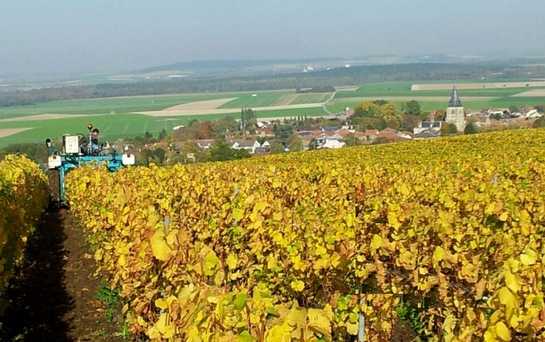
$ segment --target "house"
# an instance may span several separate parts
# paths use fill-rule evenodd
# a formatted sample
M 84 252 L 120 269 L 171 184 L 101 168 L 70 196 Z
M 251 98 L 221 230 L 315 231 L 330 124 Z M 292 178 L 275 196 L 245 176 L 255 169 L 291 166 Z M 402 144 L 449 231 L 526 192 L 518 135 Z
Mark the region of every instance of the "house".
M 354 134 L 355 137 L 359 140 L 363 142 L 367 141 L 367 137 L 364 132 L 356 131 Z
M 249 153 L 254 154 L 257 148 L 261 147 L 261 144 L 256 140 L 233 140 L 231 141 L 230 142 L 230 146 L 232 149 L 239 150 L 243 149 L 248 151 Z
M 330 135 L 324 132 L 319 135 L 309 136 L 302 137 L 303 141 L 303 145 L 304 149 L 308 149 L 313 148 L 313 149 L 332 148 L 339 148 L 344 146 L 347 144 L 343 141 L 343 137 L 339 135 L 333 134 Z
M 533 118 L 539 118 L 544 114 L 540 114 L 536 109 L 531 109 L 524 113 L 524 117 L 528 119 Z
M 406 139 L 413 139 L 414 133 L 407 131 L 400 131 L 396 133 L 398 134 L 399 137 Z
M 200 140 L 196 140 L 196 142 L 201 151 L 204 151 L 210 148 L 214 142 L 214 140 L 212 139 L 202 139 Z
M 409 132 L 403 132 L 397 131 L 394 129 L 388 127 L 379 132 L 378 133 L 378 134 L 373 142 L 377 142 L 394 141 L 405 139 L 409 140 L 413 138 L 411 133 Z
M 379 132 L 378 138 L 382 140 L 397 140 L 402 139 L 398 134 L 398 133 L 399 132 L 394 129 L 388 127 Z
M 301 136 L 303 145 L 303 150 L 309 150 L 311 147 L 311 142 L 315 143 L 314 142 L 314 136 L 310 135 L 307 135 L 302 137 Z
M 337 126 L 332 126 L 330 127 L 322 127 L 321 130 L 323 132 L 336 132 L 338 130 Z
M 344 138 L 347 136 L 355 133 L 355 130 L 353 129 L 349 129 L 348 127 L 344 126 L 343 127 L 335 132 L 335 134 Z
M 295 133 L 297 135 L 302 138 L 309 136 L 313 136 L 315 135 L 311 133 L 313 132 L 307 131 L 299 131 Z
M 417 134 L 423 132 L 423 131 L 440 132 L 442 125 L 443 121 L 421 121 L 418 126 L 413 128 L 413 134 Z
M 320 146 L 318 146 L 318 149 L 323 149 L 325 148 L 332 149 L 344 147 L 346 144 L 347 143 L 334 139 L 326 139 L 324 143 Z
M 331 133 L 326 133 L 324 134 L 328 139 L 333 140 L 340 140 L 338 141 L 344 140 L 345 136 L 346 135 L 339 134 L 336 132 L 329 132 Z
M 496 115 L 503 116 L 507 111 L 507 109 L 491 108 L 492 109 L 488 109 L 487 113 L 489 116 Z
M 440 136 L 440 132 L 437 132 L 429 130 L 423 130 L 416 134 L 413 134 L 412 139 L 415 140 L 429 139 L 433 138 L 437 138 Z
M 365 138 L 361 140 L 367 141 L 371 141 L 372 142 L 376 140 L 380 134 L 378 130 L 374 129 L 367 129 L 366 131 L 362 132 L 362 134 L 364 137 Z
M 479 116 L 475 122 L 473 123 L 478 127 L 487 127 L 491 126 L 491 121 L 489 116 Z
M 262 137 L 270 137 L 274 136 L 274 134 L 273 129 L 269 126 L 264 126 L 262 127 L 257 129 L 256 131 L 256 135 Z

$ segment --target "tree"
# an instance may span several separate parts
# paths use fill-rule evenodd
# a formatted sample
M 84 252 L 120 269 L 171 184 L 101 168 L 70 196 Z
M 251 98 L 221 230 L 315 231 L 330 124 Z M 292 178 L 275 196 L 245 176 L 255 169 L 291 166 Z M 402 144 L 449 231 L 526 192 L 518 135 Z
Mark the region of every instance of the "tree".
M 241 130 L 250 129 L 255 129 L 255 127 L 257 123 L 257 118 L 256 114 L 253 110 L 253 109 L 248 108 L 248 109 L 243 108 L 242 110 L 241 108 L 241 118 L 240 122 Z
M 446 117 L 446 111 L 444 109 L 440 109 L 436 111 L 435 112 L 434 120 L 439 121 L 444 121 Z
M 165 160 L 166 152 L 164 149 L 160 148 L 156 148 L 151 151 L 151 161 L 157 165 L 163 165 L 163 164 Z
M 532 125 L 532 127 L 536 128 L 545 127 L 545 115 L 537 119 Z
M 402 120 L 401 112 L 394 103 L 389 102 L 379 107 L 379 112 L 380 116 L 387 122 L 387 126 L 391 128 L 398 129 Z
M 520 109 L 518 106 L 511 105 L 510 107 L 509 105 L 509 112 L 512 113 L 519 112 L 519 114 L 521 110 Z
M 166 138 L 167 134 L 166 130 L 167 129 L 163 128 L 160 133 L 159 136 L 159 141 L 161 141 Z
M 291 134 L 287 141 L 287 148 L 288 148 L 290 152 L 303 151 L 303 142 L 301 138 L 301 137 L 296 134 Z
M 233 155 L 232 150 L 229 145 L 225 140 L 216 140 L 206 152 L 209 161 L 226 161 L 231 159 Z
M 235 118 L 231 117 L 226 117 L 212 122 L 212 139 L 225 139 L 226 135 L 233 134 L 239 130 L 240 126 L 239 122 Z
M 442 126 L 440 131 L 441 135 L 450 135 L 457 134 L 457 128 L 455 124 L 451 123 L 447 123 L 445 122 Z
M 272 141 L 270 147 L 270 153 L 273 154 L 283 153 L 284 151 L 284 144 L 281 140 L 277 139 L 276 139 Z
M 317 138 L 312 138 L 310 142 L 309 143 L 309 150 L 316 150 L 318 147 L 318 143 L 316 139 Z
M 382 99 L 381 100 L 377 100 L 373 101 L 373 103 L 380 107 L 390 102 L 387 101 Z
M 250 157 L 250 155 L 248 151 L 244 149 L 236 150 L 231 148 L 228 143 L 224 140 L 216 140 L 212 145 L 206 152 L 209 161 L 224 161 L 236 159 L 240 159 Z
M 400 126 L 400 122 L 396 119 L 393 119 L 393 118 L 387 121 L 387 127 L 397 130 L 399 130 Z
M 169 166 L 177 164 L 182 164 L 187 162 L 187 161 L 183 155 L 174 151 L 171 151 L 167 152 L 166 158 L 163 164 L 163 165 L 167 166 L 168 165 Z
M 200 121 L 196 119 L 191 119 L 193 120 L 190 120 L 187 126 L 189 127 L 193 127 L 198 125 L 200 122 Z
M 538 112 L 542 113 L 545 113 L 545 104 L 540 104 L 542 105 L 538 105 L 534 106 L 534 110 L 535 108 Z
M 417 127 L 419 123 L 421 120 L 420 118 L 414 115 L 408 114 L 403 114 L 401 125 L 401 128 L 404 130 L 413 131 L 413 128 Z
M 354 113 L 351 117 L 351 118 L 362 117 L 375 117 L 378 115 L 379 111 L 379 106 L 370 101 L 366 101 L 357 105 L 354 109 Z
M 197 142 L 195 141 L 185 141 L 181 149 L 181 153 L 183 156 L 184 162 L 198 162 L 203 160 L 204 158 L 203 153 L 200 148 Z
M 232 149 L 232 152 L 231 159 L 242 159 L 251 157 L 250 153 L 248 150 L 244 149 Z
M 28 158 L 33 160 L 40 164 L 47 162 L 48 152 L 47 148 L 45 147 L 45 143 L 26 143 L 22 144 L 16 144 L 10 145 L 0 150 L 0 159 L 9 154 L 25 154 Z
M 137 160 L 139 165 L 147 166 L 152 163 L 159 166 L 164 164 L 165 159 L 166 155 L 166 151 L 160 148 L 156 148 L 158 149 L 148 150 L 143 150 L 136 159 Z
M 423 114 L 422 113 L 421 107 L 418 101 L 412 100 L 401 104 L 401 109 L 405 114 L 412 115 L 419 117 Z
M 464 130 L 464 134 L 474 134 L 478 132 L 476 125 L 472 122 L 468 122 Z
M 362 143 L 355 135 L 351 133 L 344 137 L 344 141 L 346 144 L 346 146 L 357 146 L 362 145 Z
M 381 117 L 372 118 L 370 117 L 356 117 L 358 118 L 351 119 L 352 123 L 362 130 L 369 129 L 376 129 L 381 130 L 387 127 L 387 122 Z
M 497 113 L 493 113 L 495 114 L 490 115 L 490 119 L 500 120 L 503 119 L 503 114 Z
M 193 127 L 194 131 L 194 135 L 195 139 L 211 139 L 213 134 L 213 129 L 212 122 L 210 121 L 204 121 L 197 124 Z
M 287 143 L 288 138 L 293 134 L 293 127 L 289 124 L 283 124 L 279 126 L 275 126 L 278 128 L 274 131 L 274 127 L 273 125 L 273 130 L 276 138 L 280 140 L 284 143 Z

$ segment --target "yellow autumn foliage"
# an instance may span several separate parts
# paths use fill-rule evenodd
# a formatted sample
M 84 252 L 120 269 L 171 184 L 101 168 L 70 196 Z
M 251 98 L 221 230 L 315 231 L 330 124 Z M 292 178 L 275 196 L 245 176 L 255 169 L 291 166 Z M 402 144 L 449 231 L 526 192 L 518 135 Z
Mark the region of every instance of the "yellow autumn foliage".
M 235 162 L 124 169 L 113 175 L 101 170 L 82 168 L 69 174 L 67 189 L 71 207 L 97 243 L 95 257 L 113 286 L 120 286 L 129 308 L 130 331 L 156 339 L 215 340 L 224 339 L 265 341 L 280 338 L 306 340 L 343 340 L 358 333 L 360 315 L 365 314 L 366 335 L 371 340 L 390 335 L 402 294 L 417 299 L 421 332 L 433 340 L 464 341 L 476 339 L 501 340 L 517 334 L 534 340 L 543 337 L 543 280 L 545 201 L 545 130 L 527 130 L 502 132 L 396 144 L 290 154 Z M 114 248 L 119 241 L 130 248 L 120 261 L 120 248 Z M 164 301 L 172 297 L 179 298 L 166 306 Z
M 0 298 L 9 280 L 13 275 L 15 266 L 22 262 L 24 249 L 28 238 L 35 229 L 41 214 L 47 206 L 48 194 L 47 178 L 40 166 L 23 155 L 7 155 L 0 162 Z M 0 315 L 3 311 L 5 303 L 0 299 Z

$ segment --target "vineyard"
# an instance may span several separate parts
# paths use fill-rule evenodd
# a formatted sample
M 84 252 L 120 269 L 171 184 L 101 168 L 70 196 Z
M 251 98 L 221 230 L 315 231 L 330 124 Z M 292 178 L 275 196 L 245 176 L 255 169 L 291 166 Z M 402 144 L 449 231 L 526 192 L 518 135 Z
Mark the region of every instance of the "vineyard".
M 545 337 L 544 279 L 545 185 L 545 130 L 524 130 L 331 151 L 296 153 L 237 162 L 124 169 L 113 176 L 105 170 L 83 168 L 70 172 L 67 186 L 70 206 L 88 232 L 100 271 L 126 302 L 123 311 L 132 336 L 148 336 L 151 340 L 194 341 L 355 341 L 363 332 L 367 340 L 388 340 L 401 307 L 413 313 L 413 327 L 418 335 L 431 341 L 467 341 L 482 338 L 486 341 L 535 340 Z
M 10 155 L 0 162 L 0 317 L 7 305 L 3 297 L 8 283 L 14 274 L 16 267 L 22 263 L 24 251 L 28 237 L 32 234 L 41 215 L 47 204 L 48 194 L 47 179 L 39 166 L 25 157 Z

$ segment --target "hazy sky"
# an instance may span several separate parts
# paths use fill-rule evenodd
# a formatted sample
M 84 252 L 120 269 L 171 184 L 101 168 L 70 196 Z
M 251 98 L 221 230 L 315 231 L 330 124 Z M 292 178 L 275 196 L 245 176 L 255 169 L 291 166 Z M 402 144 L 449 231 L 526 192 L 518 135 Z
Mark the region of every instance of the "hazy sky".
M 0 74 L 93 72 L 130 70 L 185 61 L 219 59 L 273 59 L 329 57 L 352 57 L 380 54 L 410 55 L 439 54 L 472 55 L 513 51 L 519 53 L 543 53 L 545 41 L 545 2 L 541 0 L 460 0 L 456 1 L 432 0 L 337 0 L 93 0 L 89 1 L 73 0 L 0 0 Z

